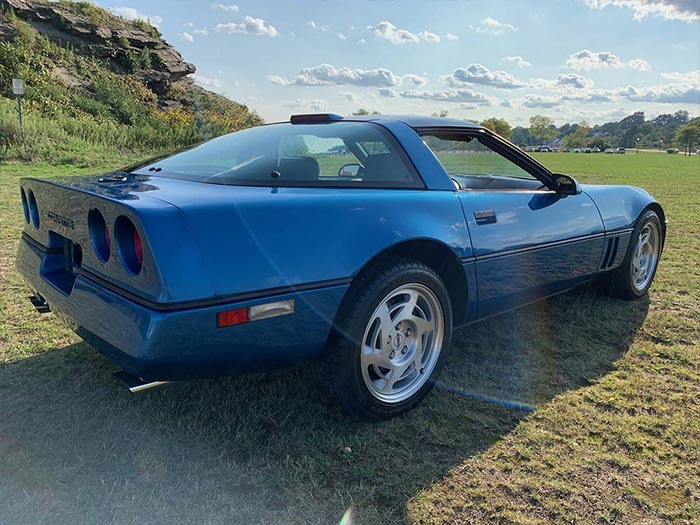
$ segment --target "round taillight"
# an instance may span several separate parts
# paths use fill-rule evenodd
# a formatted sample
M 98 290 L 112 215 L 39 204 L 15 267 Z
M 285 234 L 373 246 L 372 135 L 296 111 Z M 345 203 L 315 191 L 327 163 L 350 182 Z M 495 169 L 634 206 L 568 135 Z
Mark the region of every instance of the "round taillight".
M 96 209 L 91 209 L 88 215 L 88 224 L 91 242 L 94 251 L 98 259 L 103 263 L 108 261 L 111 253 L 111 243 L 109 235 L 109 230 L 103 215 Z
M 27 224 L 30 222 L 30 217 L 28 203 L 26 194 L 23 188 L 20 188 L 21 198 L 24 215 L 25 220 Z
M 115 237 L 120 258 L 124 266 L 131 274 L 136 275 L 140 273 L 143 265 L 143 244 L 140 236 L 133 222 L 125 216 L 121 216 L 117 218 L 115 225 Z
M 27 200 L 29 213 L 32 223 L 37 230 L 40 226 L 40 219 L 39 212 L 36 200 L 33 191 L 29 190 L 27 194 Z

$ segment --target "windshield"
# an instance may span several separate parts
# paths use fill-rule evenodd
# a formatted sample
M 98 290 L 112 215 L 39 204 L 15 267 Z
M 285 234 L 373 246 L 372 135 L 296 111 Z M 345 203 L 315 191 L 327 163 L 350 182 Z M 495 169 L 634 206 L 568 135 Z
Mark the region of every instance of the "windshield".
M 253 128 L 216 138 L 192 148 L 135 169 L 132 173 L 169 177 L 218 184 L 272 186 L 391 187 L 424 187 L 393 137 L 379 125 L 366 122 L 335 122 L 319 124 L 278 124 Z

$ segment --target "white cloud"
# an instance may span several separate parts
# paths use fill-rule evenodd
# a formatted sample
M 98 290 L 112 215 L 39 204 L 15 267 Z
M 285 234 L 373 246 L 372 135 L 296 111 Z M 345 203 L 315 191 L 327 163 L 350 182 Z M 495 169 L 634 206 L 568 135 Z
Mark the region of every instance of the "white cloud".
M 683 82 L 694 83 L 700 85 L 700 70 L 695 70 L 687 73 L 673 72 L 661 73 L 661 77 L 666 79 L 675 81 L 679 82 Z
M 629 67 L 641 71 L 648 71 L 652 68 L 645 60 L 638 58 L 633 59 L 626 63 L 610 51 L 595 52 L 585 49 L 569 56 L 565 64 L 565 67 L 576 70 L 587 70 L 611 68 L 620 68 Z
M 162 22 L 162 17 L 157 15 L 147 15 L 142 13 L 131 7 L 109 7 L 108 10 L 114 14 L 115 14 L 129 20 L 144 20 L 156 27 Z
M 524 59 L 520 56 L 507 56 L 503 58 L 503 63 L 512 63 L 521 68 L 531 67 L 532 64 Z
M 659 17 L 668 20 L 678 20 L 688 22 L 700 20 L 700 8 L 697 0 L 583 0 L 586 6 L 592 9 L 603 9 L 611 6 L 632 9 L 634 20 L 643 20 L 649 17 Z
M 691 83 L 680 83 L 674 84 L 657 85 L 637 88 L 638 87 L 629 86 L 615 90 L 617 95 L 630 101 L 641 102 L 671 103 L 676 104 L 700 104 L 700 85 Z
M 360 98 L 356 93 L 352 92 L 340 92 L 339 95 L 343 97 L 347 100 L 354 103 L 358 103 L 360 102 Z
M 560 105 L 561 102 L 559 98 L 548 97 L 538 96 L 527 96 L 525 100 L 522 105 L 527 108 L 546 108 L 544 109 L 554 108 Z
M 437 101 L 442 102 L 461 102 L 474 103 L 483 106 L 489 106 L 493 105 L 493 99 L 483 94 L 467 89 L 446 89 L 448 90 L 428 91 L 417 91 L 409 90 L 398 93 L 399 97 L 411 99 L 420 99 Z
M 187 42 L 193 42 L 194 40 L 193 36 L 190 34 L 186 32 L 184 32 L 180 34 L 181 39 Z
M 327 32 L 330 28 L 326 25 L 321 25 L 317 24 L 314 20 L 309 20 L 307 24 L 310 27 L 316 30 L 321 30 L 319 31 Z
M 346 40 L 346 36 L 341 32 L 340 32 L 338 33 L 337 34 L 337 38 L 341 40 Z
M 445 39 L 451 41 L 455 41 L 459 39 L 460 38 L 456 35 L 449 33 L 445 35 Z
M 559 74 L 554 84 L 557 86 L 566 87 L 576 89 L 589 89 L 593 87 L 594 81 L 590 79 L 577 74 L 571 73 L 565 74 Z
M 457 87 L 467 84 L 476 84 L 504 89 L 520 88 L 526 85 L 511 74 L 504 71 L 492 71 L 488 68 L 480 64 L 472 64 L 465 68 L 459 68 L 455 69 L 451 76 L 446 77 L 446 81 L 450 86 Z
M 441 39 L 440 36 L 434 33 L 427 31 L 423 31 L 418 34 L 419 37 L 425 41 L 433 43 L 440 43 Z
M 506 99 L 505 99 L 501 101 L 500 106 L 506 108 L 512 108 L 513 106 L 510 100 Z
M 278 33 L 277 29 L 262 19 L 246 16 L 241 23 L 233 23 L 219 24 L 215 26 L 215 30 L 219 32 L 236 33 L 260 36 L 276 37 Z
M 195 74 L 191 76 L 194 79 L 195 83 L 199 85 L 208 89 L 217 89 L 223 86 L 221 80 L 216 77 L 209 77 Z
M 637 58 L 630 60 L 627 64 L 630 68 L 646 72 L 652 69 L 649 63 L 642 59 Z
M 202 29 L 195 29 L 192 31 L 193 35 L 206 36 L 209 34 L 209 33 L 208 29 L 204 28 L 200 28 Z
M 273 83 L 280 85 L 315 86 L 340 85 L 347 85 L 389 87 L 398 85 L 401 81 L 401 77 L 396 75 L 386 68 L 380 68 L 368 70 L 358 69 L 353 69 L 345 67 L 338 68 L 329 64 L 322 64 L 314 67 L 304 68 L 292 79 L 276 75 L 269 76 L 268 79 Z
M 394 90 L 390 88 L 379 88 L 378 91 L 379 95 L 385 97 L 394 98 L 398 96 L 398 95 L 395 90 Z
M 238 5 L 232 4 L 225 4 L 215 3 L 210 6 L 212 9 L 216 9 L 225 11 L 229 12 L 233 12 L 238 13 L 239 9 Z
M 518 30 L 518 28 L 508 23 L 504 23 L 497 20 L 491 17 L 487 17 L 486 19 L 481 20 L 480 24 L 475 28 L 475 32 L 480 33 L 487 33 L 495 35 L 501 35 L 507 32 L 513 32 Z
M 295 99 L 295 100 L 286 102 L 283 105 L 291 109 L 296 110 L 302 110 L 306 111 L 309 110 L 317 112 L 326 110 L 328 106 L 327 101 L 323 99 Z
M 407 74 L 402 77 L 402 81 L 412 82 L 415 86 L 420 86 L 424 85 L 428 83 L 428 79 L 419 75 L 413 74 Z
M 398 28 L 389 21 L 383 21 L 376 25 L 378 26 L 372 28 L 375 35 L 394 44 L 398 44 L 415 43 L 420 42 L 420 37 L 406 30 Z
M 363 38 L 361 38 L 356 42 L 360 45 L 364 45 L 366 42 L 367 41 Z

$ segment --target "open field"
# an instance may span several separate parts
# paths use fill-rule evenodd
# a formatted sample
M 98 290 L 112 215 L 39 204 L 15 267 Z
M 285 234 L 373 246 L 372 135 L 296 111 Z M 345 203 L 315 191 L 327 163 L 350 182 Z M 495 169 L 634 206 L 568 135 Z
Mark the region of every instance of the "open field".
M 114 367 L 63 327 L 52 315 L 37 315 L 26 300 L 28 293 L 14 269 L 14 255 L 23 221 L 18 188 L 18 176 L 68 173 L 72 168 L 0 164 L 0 523 L 255 523 L 336 523 L 350 506 L 358 523 L 698 523 L 700 517 L 700 158 L 651 153 L 619 155 L 535 154 L 548 167 L 587 182 L 639 185 L 647 189 L 664 204 L 669 220 L 668 241 L 650 297 L 633 303 L 610 299 L 587 287 L 457 331 L 441 384 L 417 410 L 390 422 L 358 423 L 325 402 L 297 371 L 185 383 L 132 397 L 109 376 Z M 501 402 L 510 401 L 536 409 L 528 412 Z

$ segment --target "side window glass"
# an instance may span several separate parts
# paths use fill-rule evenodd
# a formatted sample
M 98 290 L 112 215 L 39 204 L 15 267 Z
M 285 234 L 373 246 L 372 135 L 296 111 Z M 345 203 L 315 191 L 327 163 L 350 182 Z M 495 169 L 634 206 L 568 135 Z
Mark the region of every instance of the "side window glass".
M 522 168 L 481 142 L 476 138 L 467 137 L 457 141 L 453 137 L 443 138 L 433 135 L 424 135 L 423 139 L 425 143 L 432 151 L 447 173 L 454 177 L 483 177 L 487 178 L 502 177 L 534 181 L 538 180 Z

